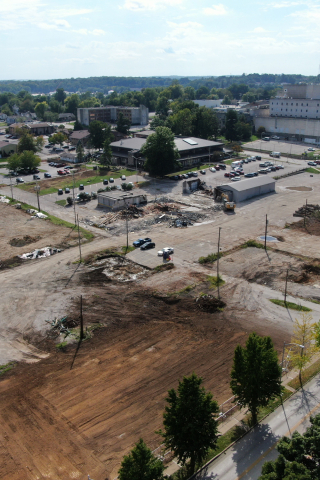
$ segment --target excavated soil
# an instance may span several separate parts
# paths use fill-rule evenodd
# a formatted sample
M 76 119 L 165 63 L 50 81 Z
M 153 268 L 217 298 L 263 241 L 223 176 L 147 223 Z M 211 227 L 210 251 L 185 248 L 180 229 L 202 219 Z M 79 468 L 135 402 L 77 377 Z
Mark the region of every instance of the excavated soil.
M 98 326 L 91 339 L 79 344 L 70 344 L 62 351 L 57 351 L 49 337 L 45 340 L 39 337 L 36 347 L 52 352 L 50 356 L 35 364 L 19 364 L 0 381 L 0 436 L 4 439 L 0 446 L 0 479 L 8 480 L 44 478 L 53 479 L 81 479 L 89 473 L 92 478 L 113 480 L 116 476 L 122 457 L 141 436 L 151 448 L 156 448 L 162 441 L 154 432 L 161 427 L 167 389 L 177 387 L 179 379 L 194 372 L 203 377 L 205 385 L 220 403 L 231 396 L 229 385 L 233 354 L 237 343 L 245 344 L 248 332 L 248 321 L 254 322 L 254 316 L 238 304 L 228 307 L 228 301 L 232 296 L 233 286 L 221 287 L 222 300 L 227 306 L 217 300 L 215 291 L 210 289 L 204 273 L 197 273 L 183 278 L 177 269 L 151 274 L 136 282 L 123 283 L 115 278 L 111 281 L 101 271 L 102 267 L 96 268 L 96 276 L 92 266 L 75 275 L 78 288 L 83 288 L 83 323 Z M 269 332 L 278 348 L 283 340 L 276 327 L 257 322 L 254 330 L 262 335 Z M 68 312 L 68 320 L 73 325 L 79 322 L 79 299 L 75 298 Z M 153 291 L 153 285 L 162 282 L 169 291 Z M 203 307 L 200 311 L 197 300 L 201 291 Z M 187 284 L 192 285 L 191 291 L 181 288 Z M 181 293 L 172 291 L 179 288 Z
M 316 217 L 307 217 L 306 220 L 302 219 L 290 225 L 290 229 L 297 230 L 303 233 L 316 236 L 320 236 L 320 219 Z

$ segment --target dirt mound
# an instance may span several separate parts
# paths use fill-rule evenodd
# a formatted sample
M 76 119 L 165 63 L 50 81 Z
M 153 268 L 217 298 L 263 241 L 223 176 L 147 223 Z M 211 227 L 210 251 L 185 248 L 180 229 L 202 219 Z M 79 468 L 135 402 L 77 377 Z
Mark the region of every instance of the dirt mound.
M 13 238 L 8 242 L 11 246 L 22 247 L 30 244 L 36 242 L 41 239 L 41 236 L 38 235 L 33 237 L 28 235 L 23 236 L 25 237 L 15 237 Z
M 214 313 L 219 311 L 227 305 L 221 300 L 211 295 L 202 295 L 195 300 L 197 305 L 200 310 L 210 313 Z
M 308 217 L 290 225 L 290 229 L 292 229 L 300 231 L 307 234 L 316 236 L 320 236 L 320 218 L 315 216 L 311 217 Z
M 150 270 L 133 262 L 123 255 L 115 254 L 106 254 L 98 257 L 90 263 L 90 269 L 82 275 L 82 283 L 89 284 L 95 283 L 96 284 L 113 281 L 118 282 L 131 282 L 141 278 L 147 277 L 150 273 Z

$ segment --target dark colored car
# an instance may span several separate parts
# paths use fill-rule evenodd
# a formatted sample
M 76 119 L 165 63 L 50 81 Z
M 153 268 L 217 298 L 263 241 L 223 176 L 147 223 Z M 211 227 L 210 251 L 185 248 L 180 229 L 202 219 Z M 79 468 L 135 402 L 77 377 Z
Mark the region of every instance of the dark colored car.
M 247 173 L 244 175 L 246 178 L 250 178 L 255 176 L 254 173 Z
M 261 160 L 261 156 L 256 156 L 256 158 L 255 156 L 256 160 L 260 161 Z
M 108 183 L 109 183 L 107 179 L 104 179 L 103 181 L 103 185 L 108 185 Z
M 149 238 L 144 238 L 146 239 L 138 239 L 138 240 L 133 242 L 133 246 L 135 247 L 139 247 L 144 244 L 153 241 Z
M 84 185 L 82 184 L 79 185 L 79 190 L 84 190 Z
M 34 176 L 33 174 L 33 179 L 36 180 L 40 180 L 40 176 L 36 174 Z
M 149 242 L 144 244 L 140 247 L 141 250 L 145 250 L 155 248 L 155 243 L 153 242 Z
M 51 174 L 49 173 L 44 173 L 44 178 L 51 178 Z
M 62 195 L 63 193 L 63 189 L 58 189 L 58 195 Z
M 218 164 L 219 168 L 225 170 L 226 169 L 226 165 L 224 164 Z
M 218 172 L 220 170 L 220 166 L 218 165 L 216 165 L 215 168 Z
M 179 180 L 179 176 L 175 175 L 176 176 L 171 177 L 172 180 Z

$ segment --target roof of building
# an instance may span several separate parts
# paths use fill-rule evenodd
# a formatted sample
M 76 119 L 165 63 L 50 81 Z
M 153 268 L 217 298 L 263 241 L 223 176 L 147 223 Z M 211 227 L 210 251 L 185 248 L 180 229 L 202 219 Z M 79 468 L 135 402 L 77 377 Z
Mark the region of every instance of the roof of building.
M 90 135 L 89 131 L 87 130 L 80 130 L 78 131 L 74 131 L 70 136 L 71 139 L 78 139 L 80 140 Z
M 16 144 L 10 144 L 9 142 L 1 141 L 0 142 L 0 148 L 2 148 L 8 146 L 13 146 Z
M 152 134 L 155 134 L 155 131 L 153 130 L 142 130 L 144 131 L 139 131 L 134 134 L 137 135 L 141 136 L 141 138 L 143 137 L 147 137 Z
M 61 152 L 60 157 L 73 159 L 77 156 L 76 155 L 68 152 Z
M 175 137 L 175 144 L 179 151 L 192 150 L 196 148 L 200 148 L 212 146 L 222 146 L 224 143 L 207 140 L 202 139 L 194 137 L 188 137 L 180 138 Z M 113 142 L 109 145 L 112 147 L 120 147 L 128 149 L 133 149 L 140 150 L 147 140 L 144 138 L 135 137 L 133 138 L 125 139 L 121 141 Z
M 29 128 L 37 128 L 48 127 L 52 127 L 52 125 L 48 123 L 44 122 L 40 123 L 33 123 L 28 125 Z
M 221 187 L 234 190 L 237 191 L 243 191 L 262 186 L 271 184 L 275 184 L 275 180 L 269 176 L 259 176 L 252 178 L 248 179 L 244 179 L 238 182 L 234 182 L 234 183 L 220 185 L 218 188 Z
M 122 199 L 133 198 L 144 196 L 146 196 L 147 195 L 140 192 L 141 193 L 128 193 L 124 194 L 124 193 L 120 191 L 117 191 L 113 192 L 101 192 L 97 194 L 100 196 L 106 197 L 108 198 L 122 200 Z

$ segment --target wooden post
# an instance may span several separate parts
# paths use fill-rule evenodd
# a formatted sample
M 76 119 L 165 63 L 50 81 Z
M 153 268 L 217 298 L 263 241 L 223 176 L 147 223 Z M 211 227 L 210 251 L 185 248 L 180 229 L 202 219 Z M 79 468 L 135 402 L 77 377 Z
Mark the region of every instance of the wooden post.
M 82 300 L 82 294 L 80 297 L 80 339 L 81 341 L 84 337 L 83 321 L 83 317 Z
M 79 246 L 80 260 L 80 264 L 82 260 L 81 249 L 81 241 L 80 237 L 79 222 L 78 215 L 77 213 L 77 217 L 78 231 L 78 236 Z
M 266 218 L 265 231 L 265 244 L 264 246 L 266 252 L 267 249 L 266 243 L 267 241 L 267 227 L 268 223 L 267 216 L 266 214 Z
M 289 269 L 287 269 L 286 276 L 285 287 L 284 302 L 286 305 L 287 290 L 288 274 Z
M 220 301 L 220 297 L 219 280 L 219 266 L 220 248 L 220 237 L 221 227 L 219 227 L 218 245 L 218 249 L 217 264 L 217 278 L 218 294 L 218 298 Z
M 306 226 L 306 220 L 307 206 L 307 198 L 306 200 L 305 210 L 304 219 L 304 229 Z

